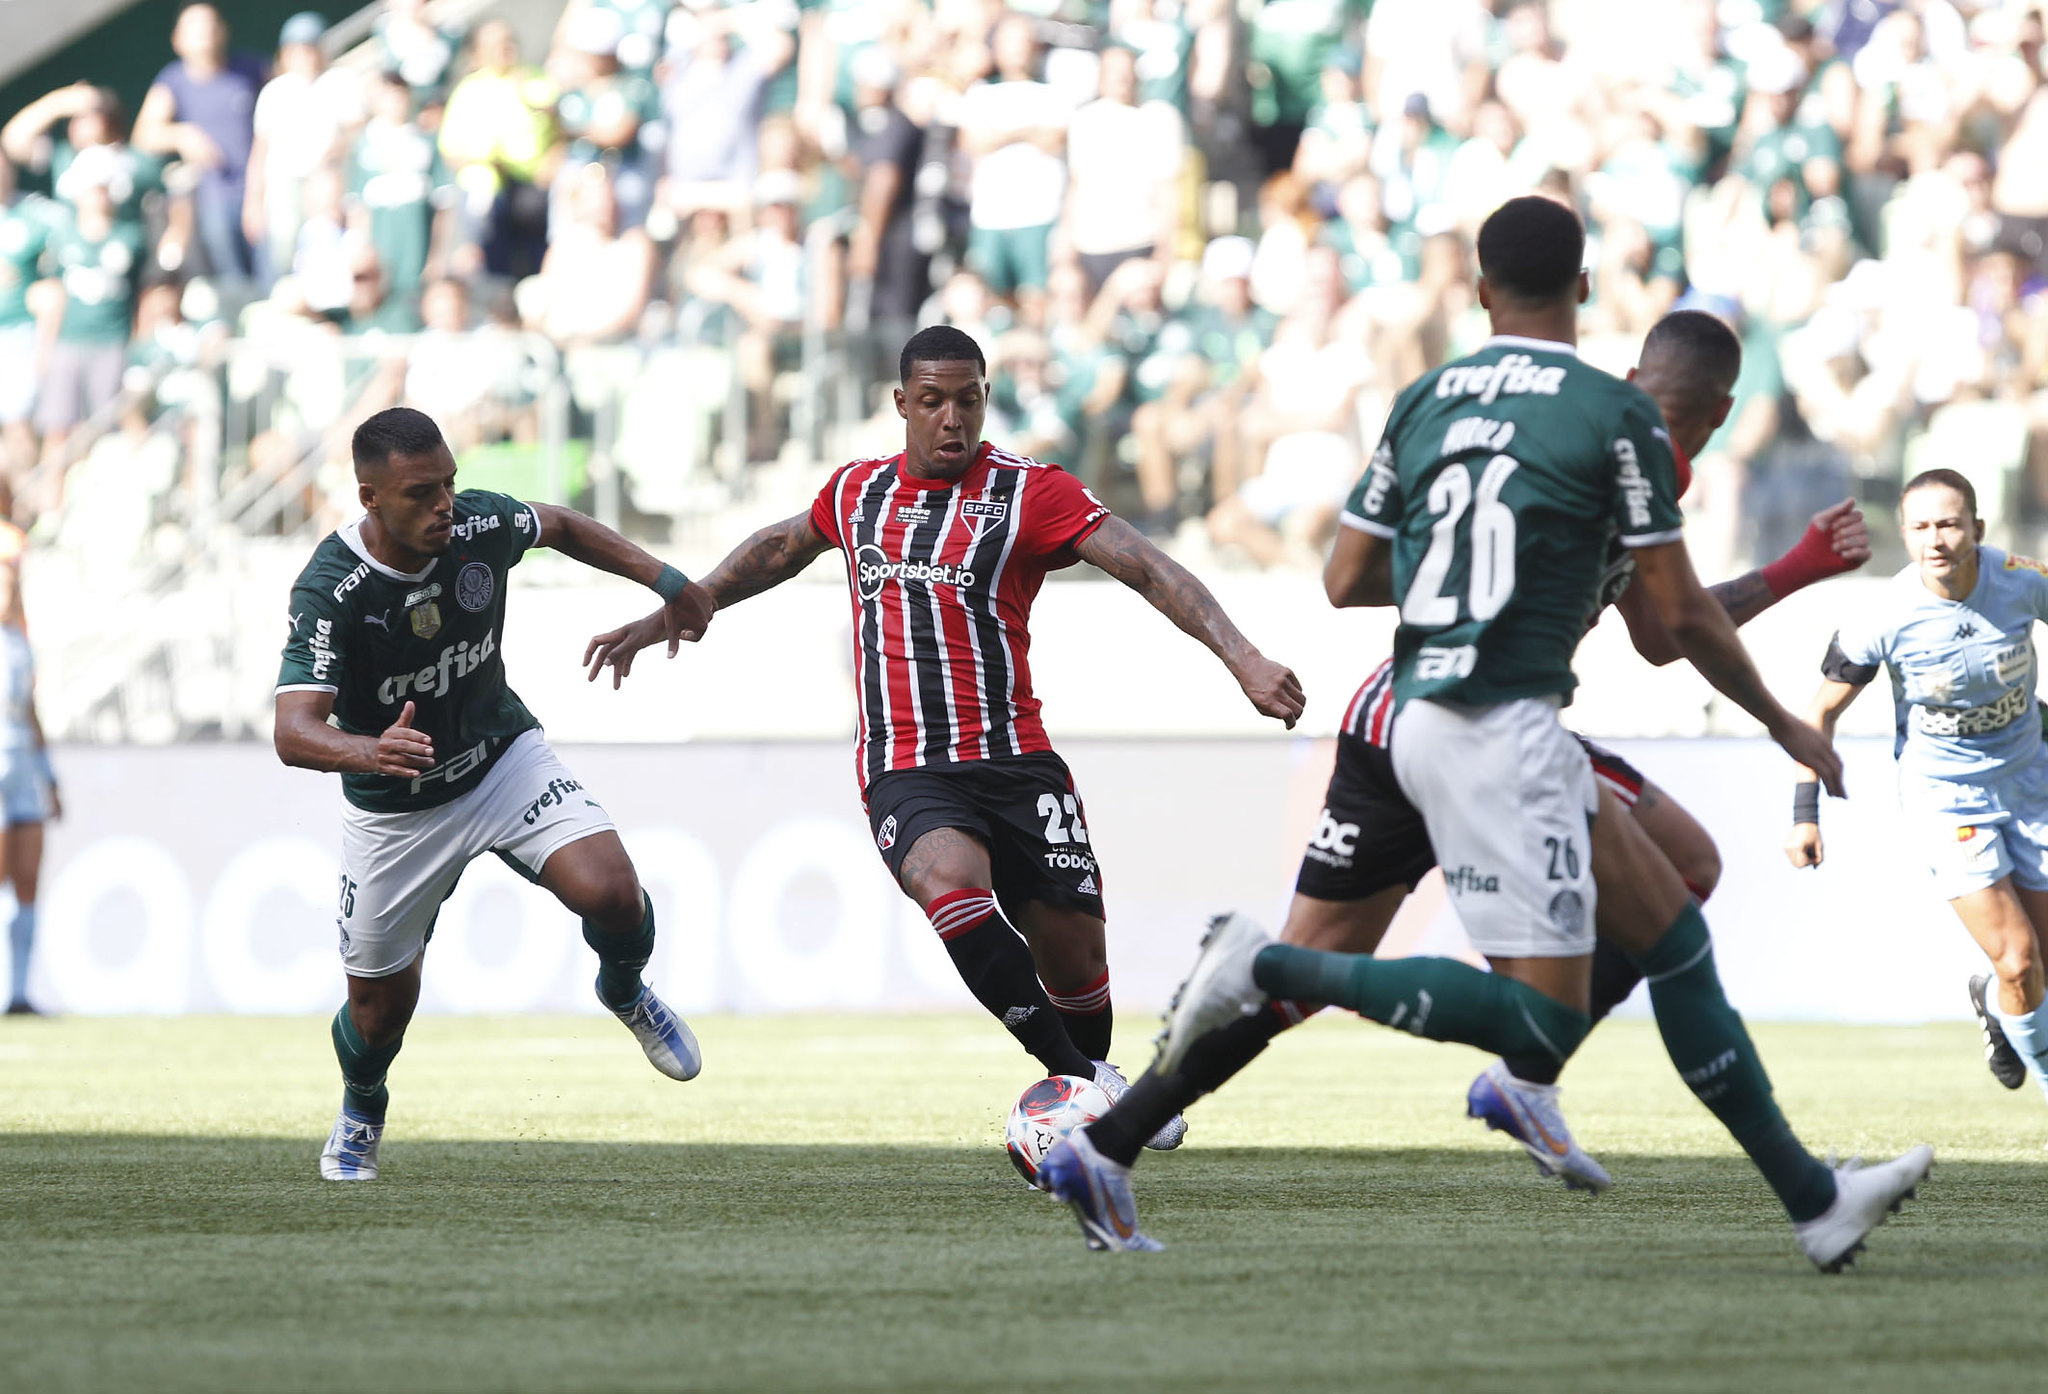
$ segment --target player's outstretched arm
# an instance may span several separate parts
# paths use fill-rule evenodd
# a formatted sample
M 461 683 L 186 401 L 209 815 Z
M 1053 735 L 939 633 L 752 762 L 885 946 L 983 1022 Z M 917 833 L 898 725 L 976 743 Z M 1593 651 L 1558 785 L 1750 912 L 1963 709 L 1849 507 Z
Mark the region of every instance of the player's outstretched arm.
M 1392 583 L 1392 548 L 1387 539 L 1357 527 L 1339 527 L 1324 573 L 1325 589 L 1331 604 L 1336 608 L 1390 606 L 1396 603 Z
M 547 546 L 587 566 L 643 584 L 663 596 L 663 636 L 670 639 L 672 653 L 677 639 L 699 639 L 710 622 L 713 606 L 705 588 L 598 521 L 573 510 L 552 505 L 530 504 L 540 522 L 540 545 Z
M 1301 684 L 1291 670 L 1269 659 L 1244 637 L 1200 580 L 1164 554 L 1126 521 L 1111 515 L 1076 546 L 1078 555 L 1133 589 L 1181 629 L 1203 643 L 1226 665 L 1256 709 L 1292 728 L 1304 710 L 1305 698 Z
M 833 545 L 812 524 L 809 514 L 801 514 L 759 530 L 731 552 L 702 582 L 691 586 L 703 592 L 708 605 L 701 625 L 670 628 L 663 609 L 592 639 L 586 649 L 587 680 L 594 681 L 607 666 L 612 669 L 615 690 L 629 674 L 636 653 L 666 638 L 668 657 L 673 658 L 679 650 L 679 641 L 699 639 L 712 614 L 771 588 L 797 575 Z
M 396 722 L 377 737 L 347 733 L 327 723 L 335 701 L 333 693 L 314 691 L 281 692 L 276 698 L 274 744 L 282 762 L 289 766 L 332 772 L 411 776 L 434 767 L 435 757 L 431 736 L 411 727 L 416 703 L 406 702 Z
M 1866 519 L 1853 500 L 1846 499 L 1814 515 L 1800 541 L 1777 560 L 1734 579 L 1706 587 L 1739 627 L 1791 594 L 1823 579 L 1851 571 L 1867 562 L 1871 554 Z M 1664 666 L 1684 656 L 1640 587 L 1630 586 L 1616 603 L 1639 654 L 1653 665 Z
M 1824 859 L 1824 846 L 1818 822 L 1818 774 L 1801 765 L 1796 771 L 1794 824 L 1784 848 L 1794 868 L 1818 867 Z M 1867 684 L 1857 684 L 1829 678 L 1823 682 L 1808 708 L 1805 719 L 1831 741 L 1840 717 Z
M 1765 686 L 1740 639 L 1729 613 L 1700 585 L 1682 539 L 1636 549 L 1637 583 L 1645 589 L 1658 617 L 1686 657 L 1710 684 L 1761 722 L 1771 736 L 1794 760 L 1812 771 L 1832 795 L 1844 797 L 1841 762 L 1828 737 L 1787 710 Z

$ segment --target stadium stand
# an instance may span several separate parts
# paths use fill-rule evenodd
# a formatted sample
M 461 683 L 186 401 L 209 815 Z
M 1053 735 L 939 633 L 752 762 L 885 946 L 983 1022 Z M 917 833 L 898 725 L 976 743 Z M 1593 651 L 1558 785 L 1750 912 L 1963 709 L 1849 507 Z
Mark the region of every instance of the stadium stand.
M 173 739 L 261 730 L 277 599 L 309 540 L 352 513 L 347 434 L 368 412 L 403 401 L 441 420 L 472 483 L 579 505 L 698 569 L 759 520 L 796 511 L 835 462 L 892 448 L 894 349 L 912 325 L 946 319 L 976 334 L 991 358 L 994 439 L 1067 465 L 1199 571 L 1227 582 L 1308 572 L 1398 387 L 1484 335 L 1472 287 L 1471 232 L 1504 197 L 1542 191 L 1578 207 L 1591 232 L 1584 354 L 1618 371 L 1655 318 L 1679 303 L 1712 309 L 1739 327 L 1748 354 L 1734 414 L 1698 465 L 1690 535 L 1704 575 L 1725 575 L 1789 542 L 1816 508 L 1847 493 L 1886 511 L 1904 475 L 1934 461 L 1968 471 L 2014 543 L 2033 546 L 2048 513 L 2048 86 L 2039 0 L 1813 3 L 1809 0 L 1029 0 L 568 0 L 389 0 L 344 17 L 294 16 L 275 32 L 228 32 L 206 6 L 187 7 L 139 104 L 96 86 L 92 70 L 4 115 L 0 145 L 0 421 L 25 524 L 52 728 L 73 739 Z

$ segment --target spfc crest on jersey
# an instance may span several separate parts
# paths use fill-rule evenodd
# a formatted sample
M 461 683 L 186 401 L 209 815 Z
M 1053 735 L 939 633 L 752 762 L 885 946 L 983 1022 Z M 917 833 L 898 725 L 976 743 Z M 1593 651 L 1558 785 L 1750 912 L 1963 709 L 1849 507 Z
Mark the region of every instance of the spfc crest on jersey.
M 977 541 L 988 528 L 1001 524 L 1007 516 L 1009 505 L 1006 500 L 980 500 L 964 500 L 960 508 L 960 513 Z

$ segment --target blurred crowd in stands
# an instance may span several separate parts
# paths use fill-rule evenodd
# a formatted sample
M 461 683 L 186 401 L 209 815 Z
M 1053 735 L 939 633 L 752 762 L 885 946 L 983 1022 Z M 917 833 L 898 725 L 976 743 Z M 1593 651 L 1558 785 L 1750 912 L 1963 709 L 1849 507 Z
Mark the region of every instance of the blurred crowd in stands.
M 693 478 L 744 491 L 749 463 L 886 440 L 895 347 L 917 324 L 946 320 L 973 332 L 991 357 L 992 439 L 1072 468 L 1148 531 L 1260 566 L 1313 558 L 1399 387 L 1484 339 L 1470 247 L 1478 222 L 1505 197 L 1541 191 L 1578 208 L 1591 234 L 1583 353 L 1620 372 L 1654 319 L 1682 302 L 1729 318 L 1747 347 L 1736 407 L 1696 472 L 1694 541 L 1706 572 L 1776 548 L 1819 506 L 1850 491 L 1882 505 L 1905 470 L 1936 462 L 1970 471 L 1991 512 L 2034 525 L 2048 519 L 2048 93 L 2042 0 L 690 0 L 569 0 L 542 52 L 476 2 L 388 0 L 365 39 L 340 51 L 319 14 L 294 15 L 276 35 L 231 35 L 207 4 L 179 14 L 165 65 L 133 116 L 95 86 L 64 86 L 10 115 L 0 133 L 0 423 L 25 513 L 138 509 L 213 470 L 216 491 L 270 479 L 296 492 L 287 519 L 332 524 L 351 493 L 335 467 L 356 419 L 401 400 L 436 414 L 466 459 L 516 461 L 548 427 L 548 384 L 564 383 L 555 429 L 617 458 L 632 509 L 680 510 Z M 181 403 L 178 428 L 150 449 L 151 423 Z

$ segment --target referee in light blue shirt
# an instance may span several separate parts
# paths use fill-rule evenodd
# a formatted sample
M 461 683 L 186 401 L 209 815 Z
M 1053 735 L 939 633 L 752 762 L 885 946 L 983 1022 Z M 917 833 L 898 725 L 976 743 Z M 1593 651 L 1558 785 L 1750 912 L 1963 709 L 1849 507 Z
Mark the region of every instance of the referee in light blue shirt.
M 2048 922 L 2048 752 L 2036 706 L 2034 622 L 2048 618 L 2048 564 L 1980 545 L 1984 529 L 1970 482 L 1953 471 L 1936 468 L 1911 479 L 1901 500 L 1902 531 L 1911 564 L 1893 579 L 1865 620 L 1842 628 L 1830 645 L 1808 719 L 1831 735 L 1841 714 L 1882 669 L 1889 673 L 1894 699 L 1900 804 L 1926 854 L 1935 884 L 1992 963 L 1997 982 L 1996 1001 L 1988 1000 L 1991 975 L 1972 977 L 1968 991 L 1985 1034 L 1988 1066 L 2003 1085 L 2017 1090 L 2030 1072 L 2048 1096 L 2048 1020 L 2043 1019 L 2042 945 Z M 1818 784 L 1802 769 L 1787 852 L 1795 867 L 1817 867 L 1825 855 L 1818 825 Z

